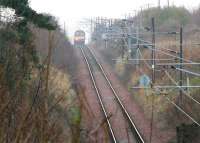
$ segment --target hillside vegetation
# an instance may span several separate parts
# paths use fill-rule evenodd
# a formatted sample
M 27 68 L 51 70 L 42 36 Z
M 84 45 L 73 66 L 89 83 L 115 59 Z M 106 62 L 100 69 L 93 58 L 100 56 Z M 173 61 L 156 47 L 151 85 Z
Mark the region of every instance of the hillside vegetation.
M 8 18 L 0 21 L 0 127 L 0 143 L 29 143 L 33 142 L 44 143 L 51 142 L 51 143 L 74 142 L 79 142 L 79 137 L 81 116 L 78 97 L 71 81 L 71 74 L 75 67 L 70 65 L 69 56 L 73 57 L 73 52 L 72 47 L 65 34 L 58 26 L 54 17 L 46 14 L 40 14 L 30 8 L 28 0 L 0 0 L 0 6 L 4 8 L 8 8 L 15 11 L 15 16 L 11 23 Z
M 190 23 L 192 19 L 191 16 L 192 15 L 186 8 L 182 7 L 178 7 L 172 6 L 174 7 L 155 8 L 151 8 L 143 11 L 143 12 L 139 14 L 142 15 L 143 19 L 143 24 L 146 25 L 150 25 L 150 21 L 148 20 L 152 17 L 155 17 L 156 26 L 159 27 L 160 30 L 173 30 L 177 29 L 180 25 L 184 26 Z

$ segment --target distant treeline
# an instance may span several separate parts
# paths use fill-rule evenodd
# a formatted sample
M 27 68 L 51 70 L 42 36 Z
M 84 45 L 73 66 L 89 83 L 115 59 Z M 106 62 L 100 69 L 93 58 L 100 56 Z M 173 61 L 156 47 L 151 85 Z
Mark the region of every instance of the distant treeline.
M 156 26 L 161 30 L 175 29 L 180 26 L 180 25 L 185 26 L 189 24 L 193 24 L 199 26 L 200 26 L 200 8 L 191 12 L 192 11 L 190 11 L 184 7 L 180 7 L 172 6 L 173 7 L 168 7 L 160 8 L 156 7 L 144 10 L 143 12 L 139 13 L 139 16 L 141 16 L 143 21 L 142 21 L 145 26 L 151 25 L 150 24 L 151 21 L 149 20 L 151 17 L 155 17 L 156 21 Z

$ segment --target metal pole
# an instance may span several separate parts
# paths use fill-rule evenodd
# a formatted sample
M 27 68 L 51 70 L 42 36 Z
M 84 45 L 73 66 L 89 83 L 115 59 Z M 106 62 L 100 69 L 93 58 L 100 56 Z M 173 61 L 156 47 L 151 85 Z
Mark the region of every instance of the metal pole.
M 0 6 L 0 26 L 1 26 L 2 22 L 2 13 L 3 9 L 2 11 L 2 6 Z M 1 28 L 1 27 L 0 27 L 0 28 Z
M 151 84 L 152 88 L 154 88 L 155 82 L 155 63 L 156 65 L 155 60 L 155 55 L 156 57 L 155 53 L 156 55 L 155 50 L 155 21 L 154 16 L 151 20 L 152 24 L 152 44 L 153 42 L 152 49 L 153 49 L 152 52 L 152 86 Z M 151 118 L 151 122 L 150 126 L 151 130 L 150 135 L 150 140 L 149 142 L 151 143 L 152 141 L 153 132 L 153 128 L 154 112 L 154 94 L 152 97 L 152 105 Z
M 1 23 L 1 18 L 2 8 L 0 5 L 0 21 Z
M 183 84 L 183 70 L 182 72 L 183 66 L 183 44 L 182 46 L 183 42 L 183 29 L 181 26 L 180 31 L 180 64 L 181 62 L 180 66 L 180 70 L 181 68 L 180 73 L 179 86 L 181 87 Z M 182 101 L 183 99 L 182 98 L 183 94 L 182 90 L 179 91 L 180 97 L 180 105 L 182 105 Z
M 158 0 L 158 7 L 160 10 L 160 7 L 161 9 L 160 0 Z
M 152 18 L 152 50 L 153 48 L 152 53 L 152 82 L 154 86 L 155 82 L 155 63 L 156 65 L 155 59 L 156 55 L 155 44 L 155 20 L 156 19 Z
M 137 41 L 136 46 L 137 44 L 137 52 L 136 53 L 137 57 L 136 58 L 138 59 L 137 62 L 138 65 L 137 66 L 138 68 L 139 62 L 139 58 L 138 54 L 139 56 L 138 52 L 140 47 L 139 42 L 139 40 L 140 30 L 138 25 L 136 30 L 138 31 L 136 31 Z M 139 26 L 139 19 L 137 23 L 138 23 Z
M 93 30 L 93 21 L 91 17 L 90 26 L 91 26 L 90 29 L 90 36 L 91 34 L 90 40 L 92 38 Z
M 170 3 L 169 0 L 167 0 L 168 8 L 170 7 Z
M 183 83 L 183 73 L 182 68 L 183 70 L 183 63 L 182 65 L 183 61 L 183 29 L 184 28 L 180 27 L 180 54 L 179 52 L 180 59 L 180 63 L 181 63 L 179 67 L 180 67 L 180 75 L 179 79 L 180 77 L 179 82 L 179 86 L 182 87 Z M 183 103 L 183 93 L 182 88 L 180 88 L 179 93 L 179 106 L 182 107 Z M 178 141 L 179 143 L 183 143 L 183 131 L 181 131 L 180 134 Z
M 64 20 L 64 33 L 66 37 L 66 24 Z
M 131 38 L 128 33 L 128 58 L 131 57 L 131 50 L 132 52 L 131 45 Z
M 105 49 L 107 49 L 108 45 L 108 41 L 106 39 L 105 41 Z
M 143 21 L 142 23 L 143 19 L 143 10 L 141 6 L 140 19 L 140 27 L 143 27 Z

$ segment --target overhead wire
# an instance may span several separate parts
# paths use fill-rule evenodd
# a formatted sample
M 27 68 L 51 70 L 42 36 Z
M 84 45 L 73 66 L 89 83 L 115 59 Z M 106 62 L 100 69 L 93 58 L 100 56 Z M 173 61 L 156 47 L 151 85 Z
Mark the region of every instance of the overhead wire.
M 151 42 L 146 41 L 139 38 L 135 37 L 131 35 L 131 38 L 133 38 L 137 39 L 142 42 L 147 43 L 148 49 L 157 51 L 161 53 L 172 57 L 176 59 L 182 60 L 186 62 L 188 62 L 188 64 L 194 64 L 192 65 L 199 64 L 188 59 L 182 58 L 174 55 L 167 52 L 166 51 L 166 50 L 170 52 L 172 52 L 178 54 L 178 52 L 172 50 L 167 48 L 161 49 L 163 50 L 159 49 L 154 49 L 150 46 L 153 46 Z M 200 105 L 200 102 L 195 99 L 186 92 L 183 88 L 178 85 L 178 84 L 169 73 L 165 70 L 165 73 L 168 77 L 176 86 L 170 90 L 167 91 L 173 91 L 173 89 L 177 88 L 177 87 L 181 89 L 179 90 L 182 90 L 184 94 L 185 95 L 189 98 L 196 103 Z M 185 111 L 175 103 L 172 101 L 171 101 L 169 97 L 165 96 L 165 99 L 178 109 L 178 110 L 186 116 L 192 121 L 200 127 L 200 123 L 198 122 Z M 189 74 L 195 75 L 196 76 L 200 76 L 200 74 L 198 73 L 197 73 L 184 69 L 177 68 L 175 67 L 176 70 L 180 70 Z M 150 69 L 152 70 L 152 68 L 150 64 L 145 60 L 144 61 L 145 65 Z M 142 53 L 141 53 L 140 49 L 138 50 L 141 57 L 143 57 Z M 125 39 L 123 37 L 123 39 L 125 42 L 126 46 L 128 46 Z M 140 70 L 140 72 L 144 73 L 144 72 L 141 67 Z M 151 83 L 152 85 L 152 81 L 150 81 Z M 156 88 L 151 88 L 154 89 Z M 158 90 L 160 90 L 159 88 Z
M 175 103 L 168 98 L 170 97 L 165 96 L 165 99 L 173 105 L 182 113 L 186 116 L 192 121 L 200 127 L 200 123 L 199 123 L 185 111 Z M 184 92 L 184 94 L 196 103 L 200 105 L 200 102 L 195 99 L 191 96 L 186 93 L 188 92 L 186 92 L 182 89 L 183 88 L 179 86 L 177 82 L 176 84 L 176 81 L 171 77 L 169 73 L 165 70 L 165 72 L 172 82 L 179 88 Z M 149 67 L 151 66 L 147 63 L 148 62 L 144 60 L 147 66 Z M 139 51 L 140 53 L 141 55 L 141 51 Z M 178 56 L 177 58 L 179 58 Z
M 185 95 L 196 103 L 200 105 L 200 102 L 195 99 L 191 96 L 184 90 L 183 89 L 183 88 L 178 85 L 178 84 L 169 73 L 170 72 L 167 72 L 166 70 L 164 71 L 165 73 L 172 82 L 181 90 L 184 94 Z
M 166 99 L 172 104 L 181 112 L 191 120 L 200 127 L 200 123 L 196 121 L 193 117 L 190 117 L 192 116 L 187 113 L 180 107 L 175 103 L 168 98 L 170 97 L 165 96 Z
M 184 60 L 185 62 L 194 63 L 196 63 L 192 61 L 184 58 L 181 58 L 177 56 L 171 54 L 163 51 L 159 49 L 154 49 L 150 47 L 152 46 L 148 46 L 147 45 L 148 49 L 154 50 L 169 56 L 173 57 L 177 59 Z M 146 41 L 136 37 L 131 37 L 137 39 L 138 39 L 142 42 L 147 43 L 151 43 L 148 41 Z M 170 50 L 172 49 L 167 49 Z M 165 47 L 165 49 L 166 49 L 166 48 Z
M 175 67 L 174 66 L 175 69 L 189 74 L 192 75 L 200 77 L 200 73 L 196 73 L 188 70 Z
M 199 123 L 192 117 L 190 116 L 192 115 L 190 115 L 175 103 L 168 98 L 170 97 L 164 96 L 166 100 L 176 107 L 176 108 L 186 116 L 192 121 L 200 127 L 200 123 Z M 189 97 L 197 103 L 200 104 L 199 102 L 186 93 L 188 97 Z M 174 90 L 172 89 L 171 89 L 170 92 Z M 179 87 L 177 83 L 176 82 L 177 86 L 178 87 Z M 180 88 L 184 91 L 182 92 L 185 92 L 182 88 Z M 142 69 L 141 71 L 144 73 Z M 151 83 L 153 82 L 151 81 L 150 81 Z M 157 90 L 159 90 L 158 88 Z
M 173 57 L 177 59 L 184 60 L 186 62 L 188 62 L 192 64 L 200 64 L 187 59 L 178 57 L 178 56 L 173 55 L 158 49 L 154 49 L 149 46 L 147 47 L 151 50 L 157 51 L 163 54 Z M 193 72 L 185 69 L 181 69 L 176 67 L 173 67 L 177 70 L 182 71 L 189 74 L 200 77 L 200 74 L 198 73 Z M 143 39 L 142 41 L 144 41 Z
M 151 65 L 147 62 L 148 61 L 144 59 L 143 61 L 150 70 L 152 70 L 152 69 Z M 144 58 L 143 53 L 142 55 L 140 48 L 138 51 L 141 57 Z M 156 70 L 155 68 L 155 71 L 162 71 L 160 70 Z

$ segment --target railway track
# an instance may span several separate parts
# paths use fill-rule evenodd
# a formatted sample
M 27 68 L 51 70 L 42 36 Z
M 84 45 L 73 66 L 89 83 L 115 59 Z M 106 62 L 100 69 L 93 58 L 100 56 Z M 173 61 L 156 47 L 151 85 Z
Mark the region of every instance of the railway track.
M 104 116 L 106 120 L 107 126 L 109 130 L 111 140 L 115 143 L 121 142 L 121 141 L 118 136 L 122 136 L 123 136 L 124 139 L 123 132 L 122 128 L 127 125 L 132 135 L 133 139 L 128 139 L 128 142 L 145 143 L 144 139 L 143 138 L 130 115 L 126 109 L 123 103 L 116 92 L 112 85 L 112 84 L 104 70 L 103 67 L 97 59 L 94 53 L 88 48 L 81 48 L 81 52 L 83 56 L 88 69 L 91 80 L 96 93 Z M 120 109 L 120 115 L 116 117 L 120 119 L 119 124 L 113 123 L 112 118 L 112 114 L 110 117 L 109 104 L 112 104 L 116 106 Z M 106 87 L 110 90 L 109 92 L 113 94 L 112 95 L 113 100 L 108 101 L 105 99 L 109 97 L 105 97 L 108 92 L 103 91 Z M 98 80 L 97 76 L 101 76 L 101 78 L 104 78 L 104 85 L 103 90 L 98 83 L 99 79 Z M 127 134 L 127 138 L 131 137 Z M 121 131 L 121 135 L 120 134 L 120 129 Z M 95 73 L 97 72 L 98 74 Z

